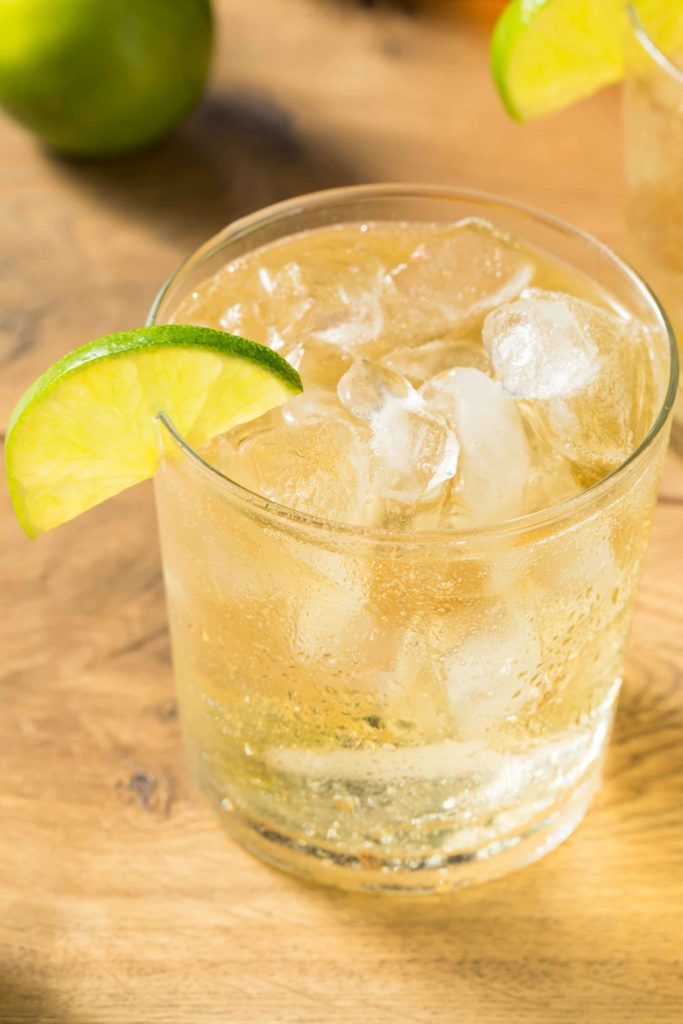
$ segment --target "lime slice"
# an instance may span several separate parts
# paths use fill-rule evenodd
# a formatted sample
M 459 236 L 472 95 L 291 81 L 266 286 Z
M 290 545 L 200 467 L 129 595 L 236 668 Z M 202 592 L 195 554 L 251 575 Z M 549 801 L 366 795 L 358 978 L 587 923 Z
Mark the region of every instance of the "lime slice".
M 197 326 L 161 325 L 108 335 L 69 353 L 48 369 L 24 394 L 11 415 L 7 433 L 6 464 L 13 504 L 19 521 L 30 536 L 59 525 L 130 486 L 153 475 L 162 459 L 157 416 L 163 411 L 192 446 L 200 447 L 218 434 L 266 412 L 302 390 L 299 374 L 283 359 L 267 347 L 221 332 Z
M 627 0 L 512 0 L 504 10 L 494 29 L 491 47 L 491 60 L 494 79 L 506 109 L 514 118 L 524 121 L 556 111 L 623 77 Z M 650 36 L 664 52 L 672 53 L 683 46 L 683 2 L 679 0 L 641 0 L 637 5 L 638 15 Z

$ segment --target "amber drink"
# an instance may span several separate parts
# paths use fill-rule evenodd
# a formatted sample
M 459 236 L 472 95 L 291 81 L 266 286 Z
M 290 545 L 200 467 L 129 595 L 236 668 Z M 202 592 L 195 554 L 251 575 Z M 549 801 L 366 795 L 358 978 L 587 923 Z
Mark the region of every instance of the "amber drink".
M 343 190 L 286 203 L 234 225 L 192 257 L 159 296 L 155 319 L 211 325 L 274 347 L 300 370 L 305 393 L 195 452 L 165 423 L 169 456 L 156 484 L 175 667 L 186 743 L 193 774 L 230 832 L 251 850 L 286 870 L 349 888 L 389 892 L 434 893 L 498 875 L 543 855 L 575 829 L 597 787 L 624 665 L 624 649 L 664 451 L 675 376 L 672 342 L 658 306 L 642 282 L 598 243 L 531 212 L 491 199 L 436 189 L 378 188 Z

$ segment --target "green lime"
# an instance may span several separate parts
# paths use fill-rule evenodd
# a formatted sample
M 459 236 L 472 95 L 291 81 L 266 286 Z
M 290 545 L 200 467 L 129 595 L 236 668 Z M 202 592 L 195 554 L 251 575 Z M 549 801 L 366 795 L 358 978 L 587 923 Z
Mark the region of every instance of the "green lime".
M 494 80 L 507 110 L 516 119 L 524 121 L 559 110 L 621 78 L 624 71 L 624 41 L 626 34 L 626 0 L 512 0 L 503 11 L 494 29 L 491 47 L 491 58 Z M 674 52 L 683 45 L 683 2 L 679 0 L 640 0 L 637 6 L 639 15 L 649 34 L 665 52 Z
M 11 414 L 6 441 L 6 466 L 13 504 L 19 521 L 30 537 L 60 524 L 155 473 L 161 457 L 157 417 L 163 411 L 191 446 L 200 447 L 218 434 L 268 411 L 303 390 L 298 373 L 282 358 L 264 346 L 209 328 L 178 325 L 160 325 L 108 335 L 75 350 L 52 365 L 25 393 Z
M 212 39 L 210 0 L 0 0 L 0 105 L 57 150 L 76 155 L 105 155 L 136 148 L 161 137 L 187 114 L 201 97 L 208 69 Z

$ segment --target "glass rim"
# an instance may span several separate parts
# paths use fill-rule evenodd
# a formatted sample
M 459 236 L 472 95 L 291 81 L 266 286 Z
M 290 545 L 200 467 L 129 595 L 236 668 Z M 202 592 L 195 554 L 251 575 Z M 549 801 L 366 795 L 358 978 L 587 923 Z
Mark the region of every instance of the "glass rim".
M 661 433 L 672 411 L 677 392 L 679 364 L 677 346 L 672 326 L 656 295 L 633 267 L 592 235 L 534 207 L 493 194 L 471 189 L 433 185 L 380 183 L 327 189 L 278 202 L 233 221 L 186 257 L 161 287 L 154 300 L 146 323 L 153 326 L 163 302 L 173 287 L 189 271 L 203 264 L 228 244 L 246 236 L 261 227 L 319 207 L 324 208 L 350 200 L 377 199 L 429 199 L 478 204 L 520 214 L 593 249 L 626 278 L 656 314 L 668 340 L 670 357 L 669 378 L 662 405 L 647 434 L 628 457 L 603 478 L 577 493 L 544 508 L 495 523 L 473 527 L 409 532 L 348 524 L 293 509 L 252 491 L 233 480 L 202 456 L 187 440 L 162 410 L 157 417 L 182 452 L 196 467 L 237 500 L 284 524 L 306 526 L 323 533 L 402 545 L 439 544 L 457 544 L 520 534 L 561 521 L 614 489 L 633 465 L 640 460 Z
M 635 3 L 628 3 L 627 10 L 629 19 L 635 36 L 642 47 L 660 68 L 667 74 L 674 79 L 683 87 L 683 68 L 679 67 L 660 47 L 651 36 L 644 24 L 640 16 Z

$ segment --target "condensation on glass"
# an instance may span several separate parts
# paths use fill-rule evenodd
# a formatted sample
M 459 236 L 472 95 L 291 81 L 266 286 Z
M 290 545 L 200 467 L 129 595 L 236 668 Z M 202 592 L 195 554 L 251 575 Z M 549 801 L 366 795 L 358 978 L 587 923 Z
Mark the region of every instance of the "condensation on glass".
M 559 505 L 498 526 L 448 532 L 404 533 L 335 524 L 274 504 L 230 481 L 163 422 L 167 457 L 156 484 L 174 661 L 186 747 L 193 775 L 230 833 L 256 854 L 285 870 L 348 888 L 387 892 L 435 893 L 499 875 L 534 860 L 562 841 L 580 822 L 598 783 L 623 670 L 624 648 L 666 444 L 676 376 L 674 345 L 658 305 L 640 279 L 600 244 L 547 218 L 494 199 L 440 189 L 371 187 L 337 191 L 288 202 L 231 226 L 191 257 L 160 294 L 151 318 L 166 322 L 204 280 L 235 258 L 286 236 L 323 225 L 369 221 L 452 223 L 466 217 L 482 217 L 575 268 L 609 294 L 622 313 L 636 317 L 654 337 L 670 384 L 661 408 L 640 448 L 607 478 Z

